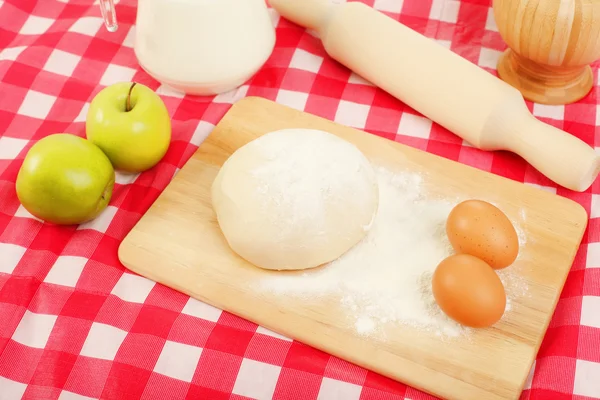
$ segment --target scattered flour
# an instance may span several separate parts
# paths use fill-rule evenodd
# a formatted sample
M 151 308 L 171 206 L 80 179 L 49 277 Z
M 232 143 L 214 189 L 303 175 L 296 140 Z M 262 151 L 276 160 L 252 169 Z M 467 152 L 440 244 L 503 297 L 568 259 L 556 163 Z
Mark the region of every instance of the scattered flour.
M 505 309 L 505 313 L 512 311 L 512 304 L 514 300 L 528 295 L 528 285 L 526 281 L 520 273 L 518 264 L 514 264 L 497 272 L 504 286 L 507 293 L 507 301 Z M 525 209 L 519 209 L 519 220 L 512 219 L 511 221 L 517 233 L 520 251 L 517 257 L 516 261 L 522 259 L 525 253 L 522 250 L 527 242 L 527 237 L 521 225 L 526 223 L 527 219 Z M 497 207 L 501 208 L 500 205 L 492 202 Z
M 450 211 L 456 203 L 444 200 L 430 200 L 421 193 L 421 176 L 413 173 L 393 173 L 381 167 L 376 169 L 380 192 L 378 213 L 368 234 L 360 243 L 334 262 L 319 268 L 302 272 L 270 274 L 259 282 L 259 289 L 283 296 L 317 300 L 321 297 L 335 295 L 340 298 L 341 305 L 357 332 L 362 335 L 375 335 L 386 323 L 399 323 L 425 330 L 442 337 L 453 337 L 468 334 L 469 330 L 449 319 L 438 307 L 431 292 L 431 276 L 438 264 L 453 252 L 445 232 L 445 222 Z M 501 274 L 502 280 L 513 285 L 514 275 L 509 272 Z

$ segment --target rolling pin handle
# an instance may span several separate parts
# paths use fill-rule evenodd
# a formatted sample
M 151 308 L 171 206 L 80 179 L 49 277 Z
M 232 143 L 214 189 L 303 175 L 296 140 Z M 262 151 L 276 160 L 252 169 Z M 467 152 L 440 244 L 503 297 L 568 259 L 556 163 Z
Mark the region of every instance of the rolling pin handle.
M 476 145 L 480 149 L 489 151 L 506 150 L 517 154 L 552 181 L 568 189 L 579 192 L 586 191 L 596 179 L 600 171 L 600 156 L 594 148 L 575 136 L 538 119 L 528 110 L 525 100 L 517 90 L 511 87 L 511 91 L 502 103 L 496 105 L 488 118 Z
M 521 134 L 515 137 L 508 149 L 519 155 L 554 182 L 573 191 L 582 192 L 587 190 L 594 182 L 600 171 L 600 155 L 589 145 L 575 136 L 545 123 L 532 116 L 522 125 Z

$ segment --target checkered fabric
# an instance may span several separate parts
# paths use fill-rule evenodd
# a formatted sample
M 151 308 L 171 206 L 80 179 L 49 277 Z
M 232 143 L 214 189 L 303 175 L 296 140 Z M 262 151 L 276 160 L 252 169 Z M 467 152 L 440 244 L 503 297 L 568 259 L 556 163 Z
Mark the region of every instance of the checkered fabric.
M 581 203 L 590 215 L 589 225 L 522 397 L 526 399 L 600 399 L 600 180 L 586 193 L 575 193 L 556 186 L 514 154 L 478 151 L 381 90 L 377 89 L 328 57 L 318 39 L 272 12 L 278 41 L 270 59 L 247 84 L 234 91 L 210 98 L 185 97 L 151 79 L 137 64 L 132 47 L 137 2 L 122 0 L 117 6 L 121 29 L 111 34 L 103 26 L 98 5 L 89 0 L 0 0 L 0 399 L 201 399 L 402 400 L 433 399 L 421 392 L 284 337 L 126 271 L 117 258 L 117 246 L 232 105 L 246 95 L 260 96 L 503 176 L 552 191 Z M 77 227 L 60 227 L 42 223 L 21 207 L 15 194 L 15 179 L 24 156 L 35 141 L 55 132 L 70 132 L 84 137 L 84 117 L 94 95 L 106 85 L 131 79 L 147 85 L 161 94 L 173 119 L 173 141 L 161 164 L 139 176 L 118 175 L 112 203 L 96 220 Z M 506 47 L 495 27 L 490 0 L 368 0 L 368 4 L 437 41 L 493 74 L 499 54 Z M 600 144 L 600 89 L 596 85 L 588 97 L 570 106 L 527 105 L 542 120 L 576 135 L 591 145 Z

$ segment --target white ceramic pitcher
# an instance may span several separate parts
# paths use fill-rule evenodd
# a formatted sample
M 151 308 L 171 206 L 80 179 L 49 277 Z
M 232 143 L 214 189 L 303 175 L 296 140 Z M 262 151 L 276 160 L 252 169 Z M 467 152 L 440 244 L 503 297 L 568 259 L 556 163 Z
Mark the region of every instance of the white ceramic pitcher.
M 138 0 L 134 50 L 140 66 L 155 79 L 162 83 L 189 94 L 200 95 L 212 95 L 231 90 L 241 85 L 253 76 L 262 66 L 272 53 L 275 42 L 275 30 L 268 12 L 265 0 Z M 100 5 L 106 28 L 113 33 L 117 30 L 117 17 L 113 0 L 100 0 Z

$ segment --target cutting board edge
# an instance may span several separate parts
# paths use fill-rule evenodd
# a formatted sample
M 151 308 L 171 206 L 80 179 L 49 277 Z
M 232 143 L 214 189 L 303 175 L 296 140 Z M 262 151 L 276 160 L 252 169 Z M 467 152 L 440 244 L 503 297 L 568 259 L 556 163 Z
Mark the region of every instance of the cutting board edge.
M 531 186 L 524 185 L 523 183 L 488 172 L 468 165 L 417 149 L 395 141 L 373 135 L 377 139 L 388 142 L 406 149 L 427 154 L 428 156 L 437 158 L 446 162 L 455 164 L 459 164 L 464 168 L 469 168 L 477 171 L 478 174 L 482 173 L 494 177 L 494 179 L 501 179 L 508 182 L 512 185 L 518 185 L 522 188 L 527 188 L 528 191 L 533 191 L 542 196 L 550 196 L 561 200 L 566 207 L 568 202 L 570 207 L 574 206 L 579 209 L 573 212 L 580 215 L 582 220 L 582 225 L 580 231 L 580 237 L 578 241 L 578 246 L 573 251 L 571 259 L 571 265 L 576 254 L 581 244 L 581 240 L 585 231 L 588 221 L 588 215 L 586 210 L 578 203 L 570 199 L 568 199 L 555 193 L 551 193 Z M 138 221 L 119 246 L 119 259 L 128 269 L 143 276 L 147 276 L 147 273 L 141 271 L 134 267 L 134 263 L 127 262 L 127 255 L 124 254 L 122 249 L 131 238 L 139 224 Z M 570 268 L 568 268 L 565 273 L 559 290 L 552 308 L 554 310 L 562 292 Z M 545 336 L 548 326 L 547 324 L 543 331 L 541 338 L 537 344 L 529 365 L 533 364 L 544 336 Z M 261 321 L 260 323 L 250 316 L 243 316 L 247 319 L 266 328 L 276 331 L 282 331 L 276 327 L 270 326 Z M 247 99 L 251 100 L 256 99 L 261 102 L 268 102 L 270 101 L 259 97 L 254 98 L 250 97 L 237 102 L 228 112 L 222 121 L 231 113 L 234 108 Z M 173 183 L 177 176 L 174 178 L 157 198 L 150 207 L 151 209 L 155 205 Z M 218 133 L 219 122 L 203 143 L 204 144 L 216 132 Z M 191 157 L 199 157 L 202 149 L 202 143 Z M 318 118 L 331 124 L 339 124 L 313 114 L 309 114 L 313 117 Z M 519 394 L 521 393 L 527 379 L 526 373 L 522 381 Z M 393 379 L 406 383 L 405 377 L 401 380 L 396 376 L 392 376 L 385 374 Z M 437 395 L 417 384 L 416 387 L 425 392 Z M 186 290 L 182 290 L 178 288 L 177 291 L 182 291 L 192 297 L 198 297 Z M 356 128 L 346 127 L 345 128 L 364 133 L 366 133 Z M 308 340 L 295 339 L 308 344 L 313 342 Z M 204 302 L 215 304 L 210 299 L 204 298 Z M 309 344 L 315 348 L 321 348 L 323 347 L 313 344 Z M 548 325 L 552 317 L 553 312 L 549 314 Z M 362 365 L 363 363 L 352 361 L 358 365 Z M 295 335 L 286 334 L 293 339 Z M 189 160 L 184 165 L 182 169 L 191 161 Z M 140 220 L 146 217 L 146 212 Z M 374 368 L 364 367 L 368 369 Z M 474 386 L 482 390 L 480 387 Z

